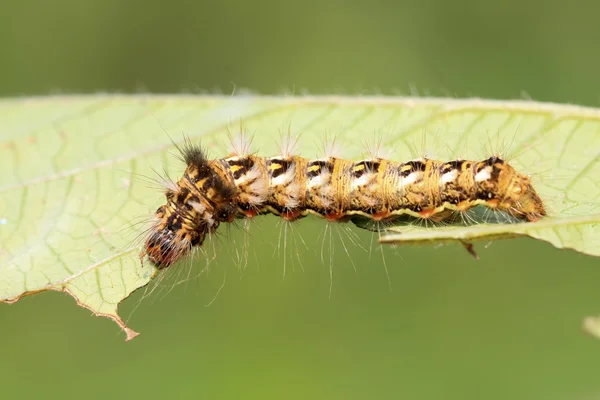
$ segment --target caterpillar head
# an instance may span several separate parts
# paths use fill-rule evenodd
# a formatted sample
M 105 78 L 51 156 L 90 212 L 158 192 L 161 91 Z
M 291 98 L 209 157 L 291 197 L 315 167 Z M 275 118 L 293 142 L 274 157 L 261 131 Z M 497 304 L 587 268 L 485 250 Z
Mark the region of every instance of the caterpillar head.
M 197 209 L 202 208 L 201 204 L 190 201 L 183 203 L 179 203 L 170 199 L 167 203 L 157 209 L 155 223 L 152 227 L 150 233 L 146 239 L 142 255 L 147 255 L 150 262 L 158 268 L 163 269 L 169 267 L 189 253 L 194 246 L 200 246 L 204 241 L 207 235 L 218 227 L 218 221 L 212 221 L 202 218 Z

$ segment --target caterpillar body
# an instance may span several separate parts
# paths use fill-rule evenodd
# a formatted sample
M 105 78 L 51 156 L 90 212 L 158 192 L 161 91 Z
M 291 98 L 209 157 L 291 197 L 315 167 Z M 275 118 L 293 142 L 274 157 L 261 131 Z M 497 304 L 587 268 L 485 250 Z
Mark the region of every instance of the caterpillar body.
M 479 162 L 459 159 L 447 162 L 424 158 L 403 162 L 375 158 L 353 161 L 332 157 L 311 160 L 295 155 L 265 157 L 249 154 L 231 154 L 225 158 L 209 160 L 201 148 L 188 143 L 181 151 L 187 167 L 178 182 L 167 186 L 165 203 L 156 210 L 154 221 L 139 258 L 147 257 L 159 270 L 169 267 L 197 246 L 201 246 L 207 236 L 215 232 L 221 223 L 231 223 L 237 218 L 250 218 L 269 213 L 291 221 L 313 214 L 331 221 L 345 222 L 358 218 L 391 223 L 400 218 L 431 220 L 437 222 L 454 222 L 456 215 L 480 205 L 506 213 L 518 220 L 533 222 L 547 215 L 544 204 L 526 175 L 518 172 L 506 161 L 495 156 Z

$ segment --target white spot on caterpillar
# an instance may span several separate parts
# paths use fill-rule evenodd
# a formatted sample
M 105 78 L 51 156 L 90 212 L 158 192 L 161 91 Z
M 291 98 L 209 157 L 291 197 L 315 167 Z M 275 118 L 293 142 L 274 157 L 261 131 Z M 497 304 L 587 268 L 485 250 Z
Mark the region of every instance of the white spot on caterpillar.
M 188 203 L 194 210 L 200 214 L 202 214 L 206 211 L 206 207 L 200 203 L 195 201 L 188 201 Z
M 480 182 L 489 180 L 491 177 L 491 166 L 488 166 L 486 167 L 476 174 L 475 179 L 476 182 Z
M 239 186 L 239 185 L 243 185 L 249 182 L 251 182 L 257 179 L 261 176 L 261 172 L 258 166 L 254 165 L 247 173 L 242 175 L 237 179 L 235 180 L 235 184 Z
M 413 184 L 417 181 L 422 172 L 413 172 L 406 177 L 404 178 L 400 177 L 398 188 L 401 189 L 406 186 Z
M 286 172 L 272 179 L 272 184 L 276 186 L 289 184 L 294 179 L 295 175 L 295 167 L 293 164 Z
M 442 175 L 440 180 L 441 184 L 446 184 L 455 181 L 458 175 L 458 171 L 456 169 Z
M 352 190 L 355 190 L 360 187 L 363 186 L 367 185 L 372 179 L 373 175 L 371 174 L 363 174 L 362 176 L 356 179 L 353 179 L 352 182 L 351 186 Z
M 318 175 L 314 177 L 310 179 L 309 179 L 307 184 L 308 188 L 312 188 L 317 187 L 322 185 L 323 181 L 322 176 L 320 175 Z
M 326 185 L 329 183 L 331 175 L 328 171 L 322 171 L 320 174 L 308 180 L 308 185 L 307 183 L 308 188 L 312 188 L 321 186 Z

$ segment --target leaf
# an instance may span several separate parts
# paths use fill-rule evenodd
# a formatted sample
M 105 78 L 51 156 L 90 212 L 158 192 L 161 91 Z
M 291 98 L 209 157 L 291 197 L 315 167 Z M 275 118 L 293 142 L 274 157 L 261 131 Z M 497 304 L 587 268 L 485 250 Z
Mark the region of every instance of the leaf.
M 600 255 L 600 112 L 596 109 L 534 102 L 366 97 L 147 96 L 100 95 L 7 99 L 0 102 L 0 167 L 3 172 L 0 182 L 0 300 L 12 303 L 23 296 L 47 290 L 63 291 L 74 297 L 79 305 L 116 321 L 131 339 L 138 334 L 126 326 L 117 313 L 119 303 L 135 290 L 148 284 L 157 271 L 139 262 L 139 241 L 135 238 L 143 231 L 143 223 L 163 200 L 163 194 L 147 184 L 163 167 L 175 178 L 184 170 L 177 159 L 174 144 L 183 142 L 183 134 L 207 147 L 214 158 L 228 153 L 227 132 L 243 128 L 254 135 L 253 149 L 264 155 L 278 154 L 278 141 L 288 129 L 301 134 L 297 153 L 310 158 L 323 156 L 324 136 L 335 137 L 344 157 L 357 159 L 366 156 L 365 143 L 390 150 L 389 158 L 402 161 L 425 155 L 441 159 L 470 158 L 479 160 L 490 156 L 490 152 L 506 152 L 511 164 L 520 172 L 533 174 L 534 185 L 551 210 L 548 218 L 533 224 L 483 224 L 466 227 L 389 227 L 390 234 L 382 236 L 382 243 L 412 243 L 478 239 L 526 235 L 547 241 L 560 248 L 571 248 L 590 255 Z

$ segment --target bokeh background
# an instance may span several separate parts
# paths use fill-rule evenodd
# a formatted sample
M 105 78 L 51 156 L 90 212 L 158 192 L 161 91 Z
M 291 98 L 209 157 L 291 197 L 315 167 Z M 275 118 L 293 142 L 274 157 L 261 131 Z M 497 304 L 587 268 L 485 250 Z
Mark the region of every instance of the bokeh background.
M 476 262 L 457 246 L 403 248 L 385 253 L 392 290 L 377 254 L 352 250 L 356 272 L 338 244 L 334 261 L 334 282 L 330 296 L 329 262 L 322 263 L 317 249 L 301 250 L 302 270 L 297 261 L 282 280 L 282 256 L 275 253 L 279 229 L 273 220 L 261 221 L 261 240 L 253 242 L 253 258 L 242 275 L 229 255 L 222 255 L 210 273 L 144 300 L 131 316 L 141 294 L 137 293 L 121 306 L 132 327 L 143 334 L 128 344 L 113 322 L 93 317 L 67 296 L 53 292 L 27 298 L 13 305 L 0 305 L 0 398 L 23 398 L 55 395 L 63 398 L 350 399 L 600 399 L 600 344 L 579 330 L 583 316 L 600 312 L 600 262 L 596 259 L 526 239 L 496 242 L 487 248 L 478 244 L 481 260 Z M 104 0 L 0 1 L 0 96 L 59 93 L 130 92 L 234 92 L 246 88 L 259 93 L 370 93 L 499 98 L 522 98 L 597 106 L 600 99 L 599 3 L 555 0 L 487 1 L 476 0 L 262 1 Z M 301 235 L 314 236 L 323 231 L 321 221 L 307 220 L 297 226 Z M 357 233 L 368 244 L 368 233 Z

